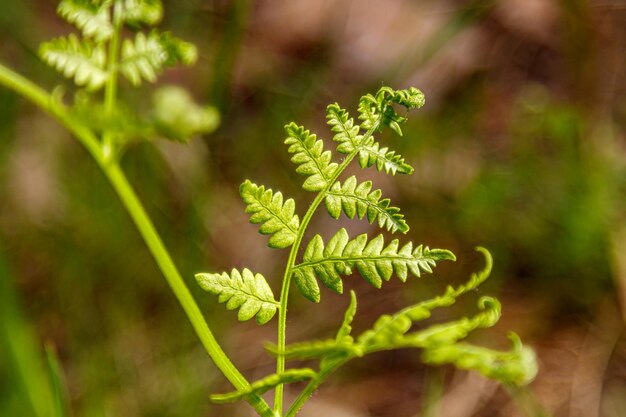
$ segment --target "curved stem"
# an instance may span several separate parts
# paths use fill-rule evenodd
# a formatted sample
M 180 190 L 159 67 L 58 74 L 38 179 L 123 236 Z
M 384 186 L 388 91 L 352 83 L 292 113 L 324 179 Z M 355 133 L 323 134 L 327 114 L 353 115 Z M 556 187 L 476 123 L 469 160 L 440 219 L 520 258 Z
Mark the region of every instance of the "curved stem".
M 325 197 L 332 186 L 341 174 L 359 152 L 360 148 L 356 147 L 354 151 L 347 155 L 328 182 L 325 188 L 319 192 L 314 200 L 309 207 L 302 220 L 290 252 L 282 283 L 278 323 L 277 351 L 284 351 L 286 343 L 286 320 L 289 290 L 296 259 L 300 246 L 306 230 L 315 212 Z M 274 410 L 277 415 L 282 416 L 283 390 L 283 384 L 276 386 L 275 395 Z M 280 355 L 277 358 L 276 374 L 284 372 L 285 368 L 285 357 Z M 380 123 L 375 123 L 365 134 L 360 142 L 364 144 L 378 127 Z
M 217 366 L 237 390 L 243 391 L 248 390 L 250 386 L 248 382 L 225 354 L 212 333 L 200 310 L 162 242 L 151 221 L 126 178 L 117 163 L 100 165 L 140 232 L 145 242 L 175 295 L 210 356 Z M 263 416 L 274 416 L 265 402 L 258 395 L 252 395 L 247 399 L 254 408 Z
M 120 2 L 116 2 L 113 7 L 113 34 L 109 43 L 109 48 L 107 56 L 107 70 L 108 78 L 105 87 L 105 95 L 104 102 L 105 110 L 110 117 L 115 109 L 117 98 L 117 71 L 116 69 L 118 60 L 120 40 L 120 35 L 122 27 L 123 15 L 123 10 Z M 102 147 L 105 158 L 112 158 L 114 155 L 114 139 L 113 134 L 109 131 L 104 131 L 102 138 Z
M 117 163 L 111 161 L 104 153 L 97 138 L 92 131 L 70 115 L 65 107 L 50 94 L 25 78 L 0 64 L 0 84 L 16 92 L 29 100 L 54 117 L 76 137 L 88 150 L 110 182 L 138 229 L 160 269 L 178 300 L 209 355 L 220 370 L 236 389 L 244 391 L 249 389 L 250 384 L 229 359 L 216 340 L 197 305 L 159 236 L 155 228 L 137 196 Z M 245 398 L 262 417 L 274 417 L 274 413 L 263 399 L 257 395 L 250 395 Z

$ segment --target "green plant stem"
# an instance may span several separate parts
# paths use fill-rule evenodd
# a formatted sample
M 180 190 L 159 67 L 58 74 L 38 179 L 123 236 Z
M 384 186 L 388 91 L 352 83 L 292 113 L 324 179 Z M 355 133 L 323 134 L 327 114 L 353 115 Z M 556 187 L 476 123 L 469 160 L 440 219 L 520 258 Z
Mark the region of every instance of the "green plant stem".
M 229 380 L 238 391 L 248 390 L 250 386 L 248 382 L 229 359 L 216 340 L 203 317 L 201 312 L 179 273 L 147 214 L 117 163 L 100 165 L 140 232 L 145 242 L 175 295 L 181 304 L 197 334 L 216 365 Z M 257 395 L 250 395 L 247 400 L 262 416 L 273 416 L 272 411 L 262 398 Z
M 289 408 L 285 417 L 295 417 L 302 407 L 309 399 L 322 383 L 333 373 L 340 367 L 353 358 L 353 356 L 349 356 L 340 360 L 330 366 L 326 367 L 318 373 L 318 375 L 310 381 L 307 385 L 300 393 Z
M 0 64 L 0 84 L 20 94 L 54 117 L 76 137 L 90 153 L 109 180 L 138 229 L 160 269 L 181 305 L 206 350 L 219 369 L 237 390 L 249 390 L 250 384 L 229 359 L 216 340 L 176 267 L 140 201 L 117 163 L 105 156 L 98 140 L 94 133 L 70 115 L 65 106 L 52 95 L 22 76 Z M 263 399 L 257 395 L 250 395 L 245 398 L 262 417 L 274 417 L 274 413 Z
M 119 52 L 120 38 L 123 16 L 122 6 L 120 2 L 116 2 L 113 11 L 113 26 L 114 24 L 113 34 L 109 43 L 109 48 L 107 56 L 107 70 L 108 78 L 105 87 L 105 96 L 104 100 L 105 110 L 109 116 L 114 112 L 117 99 L 117 83 L 118 79 L 116 70 Z M 104 131 L 102 138 L 102 147 L 105 158 L 112 158 L 115 152 L 113 143 L 114 139 L 113 134 L 109 131 Z
M 306 230 L 314 214 L 332 186 L 337 180 L 341 174 L 359 152 L 361 147 L 356 147 L 354 151 L 347 155 L 328 182 L 325 188 L 319 192 L 314 200 L 309 207 L 302 220 L 290 252 L 282 282 L 278 323 L 278 327 L 277 348 L 279 352 L 284 351 L 286 343 L 286 318 L 290 285 L 297 255 Z M 275 391 L 274 410 L 277 415 L 282 416 L 283 390 L 283 384 L 277 386 Z M 278 355 L 276 365 L 276 373 L 279 374 L 285 371 L 285 360 L 284 356 Z M 374 132 L 378 129 L 379 121 L 368 130 L 362 138 L 361 143 L 365 143 Z

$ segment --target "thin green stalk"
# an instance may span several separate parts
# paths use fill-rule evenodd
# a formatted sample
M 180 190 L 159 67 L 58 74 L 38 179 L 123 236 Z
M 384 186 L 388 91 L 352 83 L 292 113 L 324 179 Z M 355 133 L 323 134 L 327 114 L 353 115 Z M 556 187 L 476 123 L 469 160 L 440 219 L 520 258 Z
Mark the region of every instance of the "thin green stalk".
M 175 295 L 186 313 L 191 323 L 210 356 L 217 366 L 237 390 L 244 391 L 249 389 L 250 384 L 229 359 L 218 343 L 204 319 L 200 310 L 163 244 L 151 221 L 117 163 L 100 165 L 140 232 L 145 242 Z M 273 416 L 272 411 L 262 398 L 257 395 L 250 395 L 247 400 L 257 411 L 260 415 L 269 417 Z
M 247 390 L 250 384 L 229 359 L 216 340 L 176 267 L 140 201 L 117 163 L 112 163 L 105 156 L 98 140 L 91 130 L 87 128 L 69 114 L 66 108 L 50 94 L 25 78 L 0 64 L 0 84 L 16 92 L 29 100 L 54 117 L 76 137 L 87 149 L 109 180 L 138 229 L 160 269 L 181 305 L 206 350 L 218 368 L 237 390 Z M 274 413 L 263 399 L 257 395 L 250 395 L 246 399 L 262 417 L 274 417 Z
M 0 83 L 6 87 L 32 102 L 49 114 L 54 117 L 78 139 L 80 143 L 84 145 L 92 156 L 100 163 L 101 157 L 101 151 L 99 142 L 93 132 L 71 117 L 66 108 L 59 99 L 24 77 L 8 68 L 0 64 Z
M 340 367 L 353 358 L 353 356 L 350 356 L 337 362 L 331 366 L 324 369 L 313 379 L 306 386 L 300 393 L 289 408 L 285 417 L 295 417 L 302 407 L 309 399 L 322 383 L 333 373 Z
M 108 78 L 105 87 L 105 96 L 104 100 L 105 110 L 110 116 L 114 112 L 117 100 L 117 67 L 120 44 L 120 35 L 122 27 L 123 15 L 123 10 L 120 2 L 116 2 L 113 11 L 113 34 L 109 43 L 109 48 L 107 56 L 107 70 Z M 109 131 L 104 131 L 102 138 L 102 147 L 105 158 L 110 158 L 114 156 L 113 134 Z
M 278 323 L 277 351 L 284 351 L 286 343 L 286 320 L 289 290 L 296 259 L 301 243 L 308 225 L 317 209 L 325 197 L 332 186 L 341 174 L 359 152 L 361 148 L 357 148 L 344 159 L 328 182 L 325 188 L 319 192 L 305 214 L 302 220 L 290 252 L 282 282 Z M 276 386 L 275 395 L 274 410 L 277 415 L 282 416 L 283 400 L 283 384 Z M 281 355 L 277 355 L 276 371 L 277 375 L 285 371 L 285 358 Z M 362 139 L 362 143 L 365 143 L 378 127 L 380 123 L 376 123 L 373 127 L 368 130 Z

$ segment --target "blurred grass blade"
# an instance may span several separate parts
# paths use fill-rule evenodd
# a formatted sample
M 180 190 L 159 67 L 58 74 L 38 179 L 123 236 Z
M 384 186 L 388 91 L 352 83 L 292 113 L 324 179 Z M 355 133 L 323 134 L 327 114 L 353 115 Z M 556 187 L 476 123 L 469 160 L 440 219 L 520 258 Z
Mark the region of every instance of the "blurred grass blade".
M 53 403 L 53 417 L 70 417 L 71 415 L 69 404 L 69 396 L 65 376 L 61 367 L 54 345 L 49 342 L 45 344 L 45 349 L 48 368 L 50 374 L 51 388 Z
M 2 355 L 0 359 L 0 365 L 7 368 L 2 370 L 9 378 L 13 392 L 5 402 L 5 398 L 0 398 L 0 415 L 13 416 L 19 416 L 50 417 L 53 403 L 48 376 L 40 354 L 39 344 L 33 329 L 28 325 L 21 312 L 16 291 L 4 259 L 0 256 L 0 351 Z

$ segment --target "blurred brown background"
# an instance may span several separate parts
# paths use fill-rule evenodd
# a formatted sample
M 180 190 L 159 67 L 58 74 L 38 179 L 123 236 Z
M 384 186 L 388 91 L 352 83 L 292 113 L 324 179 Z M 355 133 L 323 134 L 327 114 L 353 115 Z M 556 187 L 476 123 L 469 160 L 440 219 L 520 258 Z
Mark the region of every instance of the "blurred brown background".
M 475 333 L 472 342 L 505 349 L 505 331 L 514 330 L 538 352 L 541 369 L 529 392 L 513 396 L 476 374 L 421 366 L 418 351 L 402 351 L 376 355 L 348 365 L 304 409 L 302 416 L 364 416 L 451 417 L 489 416 L 626 417 L 626 159 L 626 0 L 374 1 L 166 0 L 163 27 L 199 46 L 200 60 L 194 68 L 169 71 L 160 80 L 187 87 L 198 101 L 218 107 L 223 121 L 217 132 L 184 145 L 164 142 L 136 146 L 125 156 L 124 165 L 178 265 L 227 350 L 251 380 L 272 372 L 272 360 L 262 350 L 262 342 L 274 339 L 275 325 L 241 324 L 214 299 L 197 289 L 192 273 L 247 266 L 266 275 L 277 293 L 286 251 L 271 251 L 247 220 L 237 189 L 246 177 L 294 197 L 300 209 L 308 204 L 283 143 L 283 124 L 294 120 L 328 139 L 324 107 L 335 100 L 354 114 L 358 97 L 385 84 L 399 89 L 414 85 L 426 93 L 427 106 L 412 115 L 401 139 L 385 134 L 381 142 L 399 151 L 417 171 L 409 177 L 382 175 L 373 170 L 355 171 L 362 179 L 369 178 L 406 214 L 412 240 L 453 250 L 460 260 L 406 286 L 394 281 L 378 292 L 356 278 L 347 283 L 358 292 L 360 301 L 355 330 L 365 329 L 377 316 L 441 291 L 447 282 L 461 282 L 482 264 L 472 247 L 482 245 L 494 253 L 495 271 L 480 293 L 501 297 L 504 315 L 497 328 Z M 14 340 L 15 332 L 32 332 L 32 344 L 19 349 L 26 355 L 46 340 L 56 346 L 66 375 L 75 416 L 251 416 L 247 404 L 219 407 L 208 404 L 208 393 L 231 388 L 213 367 L 112 190 L 84 150 L 49 117 L 5 89 L 0 89 L 0 314 L 3 320 L 1 348 Z M 74 30 L 55 16 L 56 0 L 0 1 L 0 60 L 50 89 L 65 81 L 39 62 L 35 52 L 40 41 Z M 294 294 L 288 330 L 289 341 L 329 336 L 340 322 L 348 299 L 325 291 L 319 307 Z M 13 362 L 0 354 L 0 415 L 23 416 L 23 395 Z M 457 317 L 471 311 L 476 300 L 469 296 L 437 319 Z M 129 103 L 141 103 L 151 86 L 132 91 L 125 83 L 122 95 Z M 319 214 L 311 226 L 327 234 L 337 228 L 337 223 Z M 341 221 L 353 233 L 376 230 L 363 222 Z

